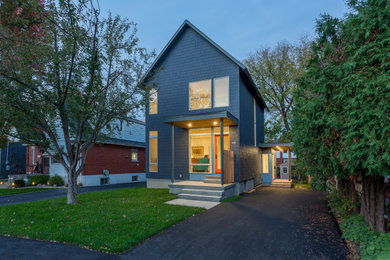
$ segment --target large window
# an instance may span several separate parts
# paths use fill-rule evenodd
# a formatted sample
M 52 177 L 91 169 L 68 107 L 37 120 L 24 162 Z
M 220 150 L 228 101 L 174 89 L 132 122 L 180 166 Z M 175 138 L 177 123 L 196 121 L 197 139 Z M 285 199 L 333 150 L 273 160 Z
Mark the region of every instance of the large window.
M 150 131 L 149 134 L 149 172 L 157 172 L 158 170 L 158 132 L 156 131 Z
M 218 78 L 214 79 L 214 107 L 220 107 L 229 106 L 229 77 L 221 77 L 223 78 Z
M 155 89 L 151 89 L 149 95 L 149 114 L 157 114 L 158 110 L 157 109 L 157 90 Z
M 190 83 L 190 110 L 209 108 L 211 108 L 211 80 L 204 80 L 202 81 L 194 82 Z
M 211 132 L 211 128 L 200 128 L 196 129 L 189 129 L 190 139 L 190 172 L 200 172 L 207 173 L 211 172 L 212 146 Z
M 209 108 L 214 107 L 220 107 L 229 106 L 229 77 L 223 77 L 219 78 L 216 78 L 212 80 L 205 80 L 194 82 L 189 83 L 189 109 L 192 110 Z
M 269 173 L 269 155 L 267 154 L 262 154 L 262 166 L 263 170 L 262 173 Z

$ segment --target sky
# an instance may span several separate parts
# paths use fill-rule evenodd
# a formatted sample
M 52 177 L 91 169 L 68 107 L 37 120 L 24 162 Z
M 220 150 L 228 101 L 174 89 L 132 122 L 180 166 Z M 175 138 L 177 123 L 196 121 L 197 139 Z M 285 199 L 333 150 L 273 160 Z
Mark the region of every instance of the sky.
M 155 50 L 159 53 L 186 18 L 219 45 L 240 61 L 244 60 L 250 53 L 264 47 L 273 47 L 280 41 L 296 42 L 304 35 L 315 36 L 315 20 L 324 12 L 336 17 L 342 17 L 348 10 L 344 0 L 207 0 L 98 0 L 103 14 L 107 14 L 110 10 L 113 15 L 118 14 L 129 19 L 137 24 L 140 45 L 150 51 Z

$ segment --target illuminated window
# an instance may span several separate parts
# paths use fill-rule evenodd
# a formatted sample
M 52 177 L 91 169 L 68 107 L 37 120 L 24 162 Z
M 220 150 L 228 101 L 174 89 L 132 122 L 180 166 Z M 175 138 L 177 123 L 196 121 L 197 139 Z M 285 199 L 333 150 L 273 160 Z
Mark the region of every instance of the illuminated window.
M 157 91 L 156 89 L 152 89 L 149 94 L 149 102 L 150 100 L 149 105 L 150 105 L 149 110 L 149 114 L 157 114 L 158 110 L 157 109 Z
M 149 172 L 157 172 L 158 170 L 158 132 L 156 131 L 150 131 L 149 134 Z
M 211 108 L 211 80 L 202 80 L 204 81 L 191 82 L 189 88 L 190 108 L 188 109 L 192 110 L 199 109 Z
M 269 173 L 269 158 L 268 154 L 262 154 L 262 165 L 263 171 L 261 172 L 265 173 Z
M 134 149 L 132 151 L 132 157 L 131 158 L 133 159 L 130 159 L 134 162 L 138 162 L 138 150 Z
M 221 77 L 223 78 L 218 78 L 214 79 L 214 107 L 220 107 L 229 106 L 229 77 Z
M 199 128 L 195 129 L 189 129 L 190 143 L 190 172 L 198 172 L 211 173 L 211 164 L 213 156 L 211 156 L 212 152 L 212 147 L 211 128 Z

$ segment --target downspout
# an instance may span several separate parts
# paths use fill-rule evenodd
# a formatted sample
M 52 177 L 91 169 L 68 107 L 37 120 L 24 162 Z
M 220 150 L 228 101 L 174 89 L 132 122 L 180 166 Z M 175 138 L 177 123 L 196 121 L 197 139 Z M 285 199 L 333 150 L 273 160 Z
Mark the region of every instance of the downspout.
M 174 125 L 172 122 L 172 141 L 171 145 L 172 147 L 171 152 L 172 150 L 171 160 L 172 158 L 171 165 L 171 183 L 174 183 L 174 177 L 175 179 L 174 172 Z

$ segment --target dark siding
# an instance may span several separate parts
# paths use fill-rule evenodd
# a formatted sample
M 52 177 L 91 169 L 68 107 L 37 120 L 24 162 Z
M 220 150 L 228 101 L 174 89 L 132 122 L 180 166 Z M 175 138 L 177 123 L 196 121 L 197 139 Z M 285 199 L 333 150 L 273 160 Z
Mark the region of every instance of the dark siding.
M 6 170 L 6 163 L 5 165 L 6 160 L 7 148 L 1 148 L 0 163 L 0 178 L 7 178 L 9 173 L 10 174 L 25 174 L 26 172 L 26 147 L 19 143 L 10 143 L 9 146 L 8 154 L 8 158 L 10 165 L 10 170 L 8 173 Z
M 227 110 L 239 119 L 238 95 L 239 85 L 239 67 L 218 50 L 199 35 L 192 28 L 187 28 L 176 42 L 171 48 L 160 64 L 162 68 L 155 77 L 154 80 L 159 90 L 158 95 L 158 114 L 154 115 L 146 115 L 146 141 L 147 145 L 146 162 L 146 169 L 149 170 L 148 163 L 149 131 L 158 130 L 158 173 L 147 173 L 147 178 L 162 178 L 169 179 L 171 175 L 171 126 L 164 123 L 164 117 L 169 116 L 200 113 L 211 111 L 216 111 Z M 230 106 L 227 108 L 206 109 L 194 111 L 189 111 L 189 83 L 194 81 L 217 78 L 218 77 L 229 76 L 229 83 L 230 91 L 229 98 Z M 177 179 L 182 174 L 182 179 L 188 179 L 189 163 L 188 130 L 175 128 L 175 175 Z M 231 144 L 238 155 L 238 149 L 239 141 L 233 139 L 238 138 L 238 131 L 233 129 L 232 131 Z M 235 140 L 235 148 L 232 144 Z
M 256 103 L 256 117 L 257 127 L 256 125 L 257 133 L 257 140 L 256 145 L 258 145 L 260 143 L 264 143 L 264 109 L 262 108 L 261 107 L 257 101 Z
M 240 80 L 240 121 L 239 125 L 240 129 L 240 181 L 243 181 L 255 178 L 255 175 L 260 173 L 260 163 L 259 148 L 255 146 L 254 133 L 254 99 L 252 93 L 251 93 L 243 80 Z M 256 133 L 261 135 L 261 127 L 259 131 L 258 129 Z M 256 139 L 264 138 L 260 136 Z M 257 116 L 257 120 L 260 118 Z

